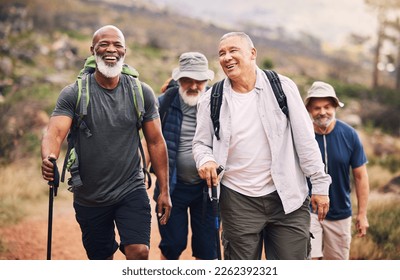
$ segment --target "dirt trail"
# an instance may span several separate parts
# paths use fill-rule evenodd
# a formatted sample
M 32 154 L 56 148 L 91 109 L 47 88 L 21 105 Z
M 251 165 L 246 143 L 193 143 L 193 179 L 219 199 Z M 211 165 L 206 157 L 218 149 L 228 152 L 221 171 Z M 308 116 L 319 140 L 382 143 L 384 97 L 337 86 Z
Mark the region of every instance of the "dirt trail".
M 47 203 L 43 203 L 43 209 L 38 209 L 38 214 L 28 215 L 26 219 L 15 225 L 0 228 L 0 237 L 3 247 L 5 247 L 5 252 L 0 252 L 0 260 L 45 260 L 47 253 L 47 233 L 48 223 L 47 216 L 48 214 Z M 87 257 L 81 241 L 81 234 L 79 226 L 74 217 L 74 211 L 70 199 L 56 197 L 54 201 L 52 251 L 52 259 L 57 260 L 86 260 Z M 151 237 L 150 260 L 158 260 L 160 255 L 158 247 L 159 239 L 158 227 L 155 215 L 153 214 Z M 192 260 L 190 246 L 182 254 L 181 259 Z M 124 255 L 118 250 L 113 257 L 118 260 L 125 259 Z M 152 213 L 154 213 L 154 202 L 152 199 Z
M 15 225 L 0 228 L 0 245 L 3 249 L 0 253 L 0 260 L 45 260 L 47 251 L 47 227 L 48 205 L 45 201 L 40 204 L 39 209 L 34 209 L 31 214 L 27 215 L 26 219 Z M 52 255 L 52 259 L 57 260 L 86 260 L 87 257 L 81 241 L 81 234 L 79 226 L 75 219 L 72 204 L 72 196 L 68 193 L 63 196 L 54 198 L 54 205 Z M 160 255 L 158 247 L 159 237 L 158 227 L 155 215 L 153 214 L 151 237 L 150 260 L 158 260 Z M 394 200 L 400 202 L 400 196 L 392 193 L 385 194 L 374 191 L 372 191 L 369 199 L 371 203 Z M 189 243 L 181 258 L 183 260 L 193 260 Z M 125 259 L 123 254 L 118 250 L 113 258 L 120 260 Z M 155 205 L 151 198 L 152 213 L 154 213 Z M 152 198 L 152 190 L 155 188 L 151 188 L 148 195 Z

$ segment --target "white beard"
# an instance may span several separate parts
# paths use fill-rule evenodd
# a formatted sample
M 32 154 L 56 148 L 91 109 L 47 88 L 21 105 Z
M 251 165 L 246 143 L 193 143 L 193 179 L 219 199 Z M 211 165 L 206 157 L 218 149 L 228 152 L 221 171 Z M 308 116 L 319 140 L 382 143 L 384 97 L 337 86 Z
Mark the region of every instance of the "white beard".
M 189 106 L 196 106 L 200 97 L 200 95 L 205 91 L 201 92 L 199 91 L 197 95 L 192 94 L 188 94 L 187 91 L 182 91 L 181 87 L 180 89 L 179 87 L 179 93 L 182 98 L 183 102 Z
M 323 121 L 319 118 L 313 118 L 313 122 L 319 127 L 321 128 L 325 128 L 325 129 L 329 127 L 329 125 L 333 122 L 335 118 L 333 116 L 329 118 L 325 121 Z
M 114 66 L 111 66 L 105 63 L 105 62 L 101 57 L 96 54 L 95 55 L 97 67 L 97 68 L 105 77 L 109 78 L 113 78 L 119 75 L 122 71 L 123 66 L 124 62 L 124 57 L 121 57 Z

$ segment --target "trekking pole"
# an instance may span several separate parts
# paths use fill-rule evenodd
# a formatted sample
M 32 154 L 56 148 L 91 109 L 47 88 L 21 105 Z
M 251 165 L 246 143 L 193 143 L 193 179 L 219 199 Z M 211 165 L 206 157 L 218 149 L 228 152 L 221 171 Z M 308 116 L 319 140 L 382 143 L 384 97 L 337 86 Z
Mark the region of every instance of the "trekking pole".
M 47 250 L 47 260 L 51 260 L 51 255 L 52 235 L 52 231 L 53 209 L 53 201 L 55 196 L 57 196 L 57 192 L 59 184 L 59 174 L 56 162 L 56 159 L 52 158 L 48 159 L 53 163 L 53 169 L 54 177 L 53 181 L 49 181 L 48 183 L 49 187 L 49 201 L 48 222 L 48 229 Z
M 217 186 L 213 185 L 211 190 L 212 192 L 211 199 L 215 220 L 216 240 L 217 250 L 217 254 L 218 260 L 222 260 L 220 244 L 220 240 L 219 231 L 220 227 L 219 218 L 219 201 L 217 191 Z M 219 166 L 217 169 L 217 175 L 219 175 L 223 170 L 223 166 Z

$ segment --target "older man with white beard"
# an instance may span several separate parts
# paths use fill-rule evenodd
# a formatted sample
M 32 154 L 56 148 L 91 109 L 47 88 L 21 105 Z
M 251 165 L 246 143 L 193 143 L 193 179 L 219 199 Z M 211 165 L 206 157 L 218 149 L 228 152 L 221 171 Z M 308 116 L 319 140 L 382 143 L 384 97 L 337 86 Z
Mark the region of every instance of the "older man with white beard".
M 168 224 L 164 225 L 159 223 L 159 228 L 161 239 L 159 246 L 161 253 L 161 259 L 176 260 L 186 248 L 188 237 L 189 220 L 188 213 L 189 209 L 192 235 L 191 245 L 193 257 L 197 259 L 217 259 L 216 247 L 214 219 L 210 200 L 207 194 L 208 189 L 206 183 L 199 177 L 192 153 L 192 141 L 194 136 L 196 125 L 197 102 L 201 94 L 205 92 L 208 80 L 214 79 L 214 72 L 208 69 L 208 61 L 203 54 L 196 52 L 182 53 L 179 59 L 179 66 L 173 70 L 172 77 L 178 85 L 167 90 L 159 99 L 163 134 L 166 141 L 169 159 L 169 183 L 171 198 L 173 206 Z M 155 199 L 160 191 L 159 181 L 157 176 Z M 154 163 L 152 156 L 150 161 Z
M 88 75 L 90 94 L 90 100 L 84 120 L 93 135 L 88 138 L 80 130 L 76 147 L 79 160 L 79 173 L 84 185 L 74 188 L 74 206 L 76 217 L 82 232 L 82 240 L 89 259 L 111 259 L 118 248 L 124 253 L 127 259 L 148 259 L 149 253 L 151 217 L 150 201 L 145 187 L 140 155 L 138 151 L 140 136 L 136 126 L 138 118 L 132 96 L 132 90 L 129 86 L 128 76 L 121 73 L 126 51 L 124 35 L 117 27 L 108 25 L 101 28 L 94 33 L 90 49 L 96 60 L 96 68 L 94 73 Z M 145 112 L 143 116 L 142 128 L 144 136 L 147 140 L 148 150 L 154 160 L 153 166 L 159 182 L 160 193 L 157 201 L 163 214 L 159 218 L 160 224 L 165 224 L 169 217 L 171 206 L 168 185 L 168 165 L 165 141 L 162 135 L 156 99 L 152 90 L 148 85 L 142 83 Z M 74 82 L 62 90 L 42 141 L 42 175 L 45 180 L 52 181 L 54 177 L 52 159 L 58 159 L 61 145 L 74 122 L 78 99 L 78 85 Z M 115 237 L 114 225 L 116 225 L 120 238 L 119 244 Z

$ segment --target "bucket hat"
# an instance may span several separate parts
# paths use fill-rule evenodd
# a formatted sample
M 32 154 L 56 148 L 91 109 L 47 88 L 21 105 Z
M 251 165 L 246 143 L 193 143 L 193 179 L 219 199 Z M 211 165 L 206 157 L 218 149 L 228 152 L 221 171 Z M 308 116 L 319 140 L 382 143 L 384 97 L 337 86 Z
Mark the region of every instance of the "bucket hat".
M 200 81 L 205 80 L 212 80 L 214 77 L 214 72 L 208 68 L 208 61 L 206 57 L 202 54 L 198 52 L 188 52 L 180 55 L 179 61 L 179 67 L 175 68 L 172 73 L 172 77 L 174 80 L 178 80 L 183 77 L 187 77 L 196 80 Z
M 309 103 L 311 98 L 321 98 L 332 97 L 335 102 L 335 106 L 338 107 L 343 107 L 344 105 L 337 97 L 334 89 L 331 85 L 321 81 L 315 81 L 310 88 L 307 93 L 307 96 L 304 102 L 305 102 L 305 106 L 307 107 Z

